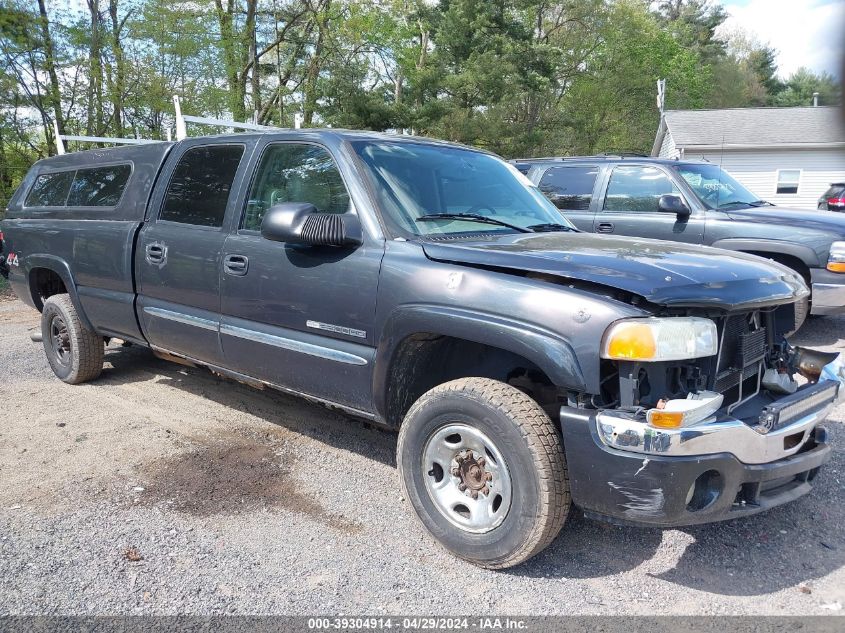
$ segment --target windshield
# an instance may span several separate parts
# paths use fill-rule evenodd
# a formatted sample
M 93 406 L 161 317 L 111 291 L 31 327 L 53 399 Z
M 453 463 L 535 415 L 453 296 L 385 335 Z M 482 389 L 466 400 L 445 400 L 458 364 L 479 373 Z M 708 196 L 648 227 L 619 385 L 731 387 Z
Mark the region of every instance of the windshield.
M 561 229 L 574 228 L 539 191 L 531 182 L 511 165 L 491 155 L 466 149 L 424 143 L 387 141 L 353 141 L 352 146 L 363 162 L 373 182 L 376 194 L 386 222 L 394 233 L 407 236 L 467 233 L 510 233 L 539 230 L 550 225 L 560 225 Z M 445 214 L 463 214 L 477 217 L 434 217 Z
M 701 202 L 710 209 L 716 209 L 739 208 L 758 205 L 763 202 L 746 189 L 718 166 L 711 164 L 684 164 L 675 168 L 682 177 L 692 189 Z

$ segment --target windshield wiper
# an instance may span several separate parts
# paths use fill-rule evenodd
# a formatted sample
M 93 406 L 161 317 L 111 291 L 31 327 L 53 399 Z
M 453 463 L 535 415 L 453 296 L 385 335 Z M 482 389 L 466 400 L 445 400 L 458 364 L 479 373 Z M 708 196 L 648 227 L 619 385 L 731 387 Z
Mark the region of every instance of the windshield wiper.
M 521 227 L 479 214 L 459 213 L 437 213 L 435 214 L 429 214 L 416 218 L 415 222 L 420 222 L 442 220 L 462 220 L 471 221 L 506 227 L 522 233 L 527 233 L 532 231 L 526 228 Z
M 718 205 L 717 209 L 723 209 L 732 207 L 737 205 L 746 206 L 744 207 L 756 206 L 750 202 L 740 201 L 732 201 Z
M 554 232 L 558 231 L 569 232 L 580 232 L 579 230 L 571 226 L 557 223 L 541 223 L 543 224 L 530 225 L 526 228 L 533 230 L 535 232 Z
M 756 200 L 756 201 L 749 203 L 748 204 L 753 207 L 770 206 L 775 206 L 774 204 L 764 200 Z

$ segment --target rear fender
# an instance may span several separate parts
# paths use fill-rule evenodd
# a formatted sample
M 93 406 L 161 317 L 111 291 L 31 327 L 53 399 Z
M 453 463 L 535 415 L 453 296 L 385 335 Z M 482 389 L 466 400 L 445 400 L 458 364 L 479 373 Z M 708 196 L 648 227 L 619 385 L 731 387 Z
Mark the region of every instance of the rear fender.
M 21 263 L 28 281 L 32 303 L 40 312 L 43 308 L 43 303 L 35 286 L 35 278 L 33 271 L 37 269 L 47 269 L 56 273 L 61 279 L 69 295 L 81 322 L 85 328 L 93 331 L 94 329 L 83 308 L 78 295 L 77 288 L 70 267 L 66 261 L 56 256 L 47 254 L 34 254 L 26 257 Z

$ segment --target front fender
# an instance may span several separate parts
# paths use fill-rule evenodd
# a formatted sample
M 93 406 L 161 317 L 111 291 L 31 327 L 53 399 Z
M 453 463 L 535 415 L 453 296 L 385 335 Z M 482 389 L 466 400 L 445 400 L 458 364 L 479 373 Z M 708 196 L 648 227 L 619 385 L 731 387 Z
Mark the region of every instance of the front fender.
M 577 391 L 585 391 L 585 379 L 574 351 L 568 342 L 553 332 L 501 316 L 481 313 L 454 307 L 427 305 L 414 305 L 397 308 L 387 317 L 377 348 L 373 379 L 373 390 L 375 405 L 378 412 L 384 414 L 386 410 L 388 375 L 395 353 L 401 342 L 411 335 L 423 333 L 452 337 L 497 348 L 522 356 L 539 367 L 556 386 Z
M 773 255 L 787 255 L 797 258 L 810 268 L 816 268 L 820 266 L 818 254 L 811 248 L 805 245 L 775 240 L 743 238 L 726 238 L 713 242 L 711 246 L 723 249 L 742 252 L 769 253 Z
M 41 312 L 43 304 L 34 285 L 34 279 L 31 272 L 35 269 L 43 268 L 55 272 L 61 279 L 77 312 L 80 321 L 85 328 L 93 331 L 94 329 L 83 308 L 77 292 L 77 288 L 70 267 L 66 261 L 57 256 L 46 254 L 33 254 L 25 257 L 21 263 L 25 277 L 29 285 L 29 289 L 32 305 Z

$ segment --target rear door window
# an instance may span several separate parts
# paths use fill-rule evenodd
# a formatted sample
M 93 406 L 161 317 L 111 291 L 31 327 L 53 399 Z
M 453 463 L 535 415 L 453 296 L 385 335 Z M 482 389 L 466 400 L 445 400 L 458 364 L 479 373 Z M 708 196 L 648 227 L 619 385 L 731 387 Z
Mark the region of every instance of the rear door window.
M 826 200 L 832 198 L 842 198 L 845 193 L 845 185 L 833 185 L 823 194 L 822 199 Z
M 42 174 L 37 177 L 25 201 L 25 206 L 30 207 L 58 207 L 65 206 L 71 184 L 73 180 L 75 171 L 65 171 L 46 174 Z
M 680 191 L 663 171 L 654 167 L 629 165 L 615 167 L 609 181 L 603 207 L 605 211 L 641 213 L 658 212 L 658 202 L 660 197 L 665 194 L 680 194 Z
M 570 167 L 554 167 L 547 170 L 543 175 L 539 184 L 540 189 L 557 208 L 564 210 L 589 210 L 598 173 L 598 166 L 572 166 Z
M 159 217 L 160 220 L 218 228 L 222 226 L 229 197 L 234 180 L 244 149 L 244 145 L 212 145 L 188 149 L 179 160 L 170 181 Z
M 131 172 L 131 165 L 116 165 L 112 166 L 78 170 L 73 180 L 67 202 L 67 206 L 115 206 L 119 202 Z

